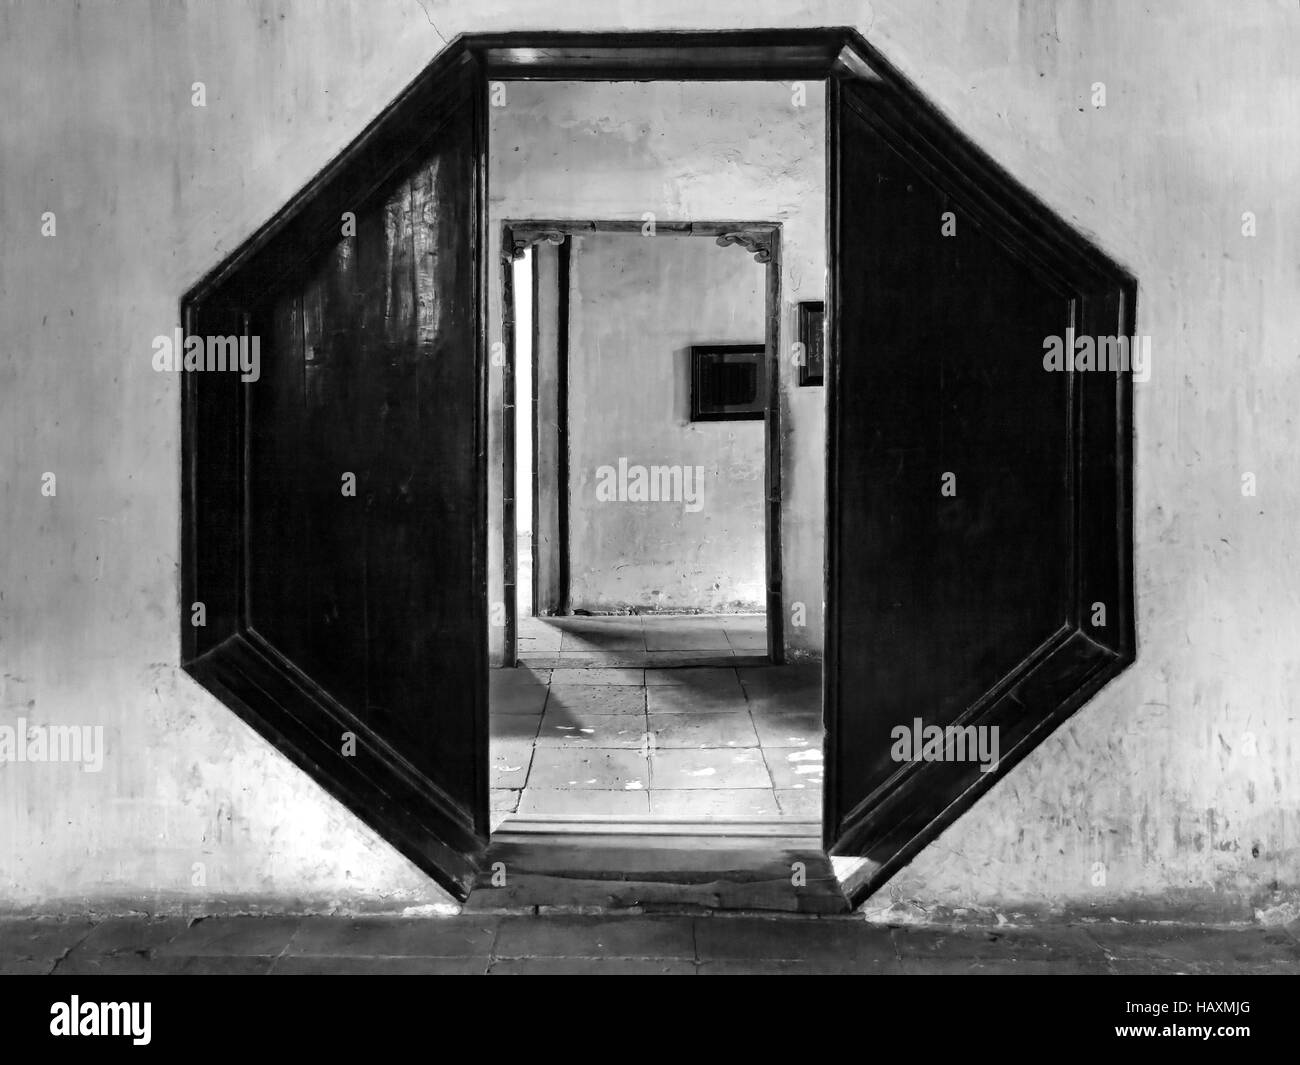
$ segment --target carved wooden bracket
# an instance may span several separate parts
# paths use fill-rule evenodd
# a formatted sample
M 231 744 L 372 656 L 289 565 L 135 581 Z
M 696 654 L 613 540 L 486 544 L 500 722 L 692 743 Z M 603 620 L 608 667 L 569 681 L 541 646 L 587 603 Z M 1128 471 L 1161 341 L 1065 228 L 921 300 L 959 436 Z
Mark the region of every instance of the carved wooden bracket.
M 771 230 L 740 230 L 721 234 L 716 239 L 716 243 L 720 246 L 738 245 L 754 255 L 756 262 L 764 264 L 772 261 Z
M 515 260 L 521 259 L 528 248 L 544 241 L 553 245 L 562 245 L 567 238 L 567 234 L 559 230 L 549 229 L 550 230 L 514 230 L 511 235 L 512 245 L 508 253 L 510 259 Z

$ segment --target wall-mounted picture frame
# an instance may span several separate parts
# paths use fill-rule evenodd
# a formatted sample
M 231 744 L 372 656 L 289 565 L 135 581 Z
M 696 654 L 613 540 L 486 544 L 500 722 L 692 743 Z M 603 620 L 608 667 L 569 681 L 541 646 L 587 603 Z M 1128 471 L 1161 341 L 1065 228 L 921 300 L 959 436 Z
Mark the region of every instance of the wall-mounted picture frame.
M 803 301 L 798 304 L 798 338 L 803 347 L 804 357 L 799 366 L 798 385 L 803 386 L 822 386 L 824 381 L 825 337 L 825 301 Z
M 695 345 L 690 348 L 691 374 L 691 421 L 732 420 L 756 420 L 764 418 L 767 402 L 766 348 L 762 343 L 744 344 Z

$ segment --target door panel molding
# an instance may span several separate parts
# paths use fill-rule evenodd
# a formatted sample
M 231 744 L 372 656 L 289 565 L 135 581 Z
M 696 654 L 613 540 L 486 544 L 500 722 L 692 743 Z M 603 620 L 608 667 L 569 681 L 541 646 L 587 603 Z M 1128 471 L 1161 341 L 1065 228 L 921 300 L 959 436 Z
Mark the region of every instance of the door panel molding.
M 462 47 L 445 52 L 355 143 L 181 300 L 188 335 L 251 335 L 261 342 L 261 376 L 245 384 L 232 373 L 186 373 L 182 383 L 182 667 L 447 891 L 466 898 L 487 848 L 488 827 L 486 542 L 474 532 L 486 523 L 485 179 L 487 93 L 480 62 Z M 206 625 L 191 626 L 191 603 L 205 604 Z M 351 498 L 341 491 L 344 470 L 357 478 Z
M 975 147 L 876 52 L 853 34 L 828 85 L 828 237 L 831 327 L 828 378 L 827 639 L 824 676 L 827 772 L 824 831 L 830 853 L 867 859 L 848 889 L 855 904 L 869 896 L 1134 659 L 1131 506 L 1131 373 L 1071 372 L 1053 385 L 1030 341 L 1073 329 L 1078 336 L 1133 336 L 1136 282 Z M 996 769 L 982 773 L 972 761 L 886 761 L 878 739 L 918 718 L 941 727 L 997 727 L 1000 741 Z M 1030 484 L 1047 520 L 1042 542 L 1065 536 L 1063 557 L 1048 554 L 1041 587 L 976 583 L 999 571 L 986 552 L 1017 552 L 1037 540 L 1021 509 L 993 501 L 999 475 L 1007 486 Z M 957 455 L 976 475 L 975 501 L 941 509 L 939 473 Z M 944 635 L 958 634 L 953 650 L 987 675 L 944 675 L 948 663 L 936 650 Z M 892 389 L 901 392 L 919 429 L 868 397 Z M 1024 440 L 1044 464 L 1010 453 L 1017 411 L 1025 415 Z M 941 215 L 950 209 L 959 221 L 951 247 L 941 244 Z M 1033 616 L 1057 616 L 1055 631 L 1030 640 Z M 1088 626 L 1089 603 L 1107 603 L 1106 627 Z M 918 301 L 911 315 L 898 304 L 900 279 Z M 1001 545 L 987 537 L 1000 521 L 1017 540 Z M 962 360 L 992 359 L 989 378 Z M 987 620 L 970 615 L 971 603 L 983 601 Z M 1033 320 L 1011 316 L 1032 307 Z M 963 550 L 981 552 L 966 564 Z

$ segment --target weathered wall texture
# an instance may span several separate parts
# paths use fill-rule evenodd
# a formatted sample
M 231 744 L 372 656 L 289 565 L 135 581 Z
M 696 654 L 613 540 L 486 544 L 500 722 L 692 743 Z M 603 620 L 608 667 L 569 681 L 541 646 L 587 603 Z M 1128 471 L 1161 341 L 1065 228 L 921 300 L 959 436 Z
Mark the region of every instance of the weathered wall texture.
M 570 401 L 571 605 L 596 612 L 619 612 L 630 607 L 666 611 L 761 611 L 765 604 L 764 534 L 763 421 L 690 421 L 690 345 L 709 343 L 763 343 L 765 268 L 739 247 L 721 248 L 708 237 L 604 233 L 574 238 L 571 263 Z M 628 468 L 662 466 L 678 470 L 679 495 L 655 501 L 601 500 L 597 489 L 623 459 Z
M 778 82 L 646 83 L 506 82 L 505 104 L 491 110 L 490 237 L 499 242 L 500 220 L 550 218 L 641 220 L 648 211 L 660 222 L 738 220 L 781 222 L 782 304 L 779 349 L 786 353 L 795 334 L 798 301 L 825 298 L 824 87 L 810 82 L 799 91 Z M 824 472 L 824 389 L 798 386 L 795 367 L 787 357 L 781 367 L 783 498 L 782 539 L 786 645 L 792 656 L 820 654 L 822 643 Z M 499 488 L 491 484 L 493 532 L 489 540 L 491 597 L 500 598 Z M 491 422 L 491 470 L 500 478 L 499 415 Z M 499 284 L 493 276 L 492 321 L 499 321 Z M 501 652 L 501 630 L 493 630 L 494 655 Z M 800 625 L 790 623 L 794 604 L 801 604 Z M 499 410 L 499 382 L 493 381 L 493 410 Z
M 962 2 L 618 2 L 373 2 L 321 12 L 309 3 L 71 5 L 31 2 L 0 7 L 0 456 L 0 714 L 42 722 L 103 723 L 109 751 L 102 773 L 36 765 L 0 767 L 0 905 L 28 907 L 63 898 L 85 906 L 210 907 L 252 899 L 280 909 L 418 905 L 443 896 L 177 669 L 178 382 L 148 369 L 151 337 L 176 325 L 178 294 L 263 221 L 370 120 L 454 33 L 473 30 L 858 24 L 978 143 L 1138 275 L 1140 330 L 1153 336 L 1154 374 L 1136 393 L 1138 662 L 921 855 L 885 894 L 926 907 L 1064 907 L 1275 918 L 1300 902 L 1300 573 L 1297 566 L 1300 229 L 1300 26 L 1292 3 Z M 743 179 L 760 139 L 676 210 L 716 214 L 706 192 Z M 207 81 L 208 108 L 190 107 L 192 81 Z M 57 238 L 40 237 L 40 213 L 58 212 Z M 42 472 L 58 471 L 58 497 L 40 496 Z M 1258 236 L 1242 236 L 1244 211 L 1256 213 Z M 1256 474 L 1257 496 L 1242 497 L 1242 473 Z M 1107 87 L 1105 108 L 1089 105 L 1096 81 Z M 193 862 L 206 862 L 207 887 L 193 885 Z

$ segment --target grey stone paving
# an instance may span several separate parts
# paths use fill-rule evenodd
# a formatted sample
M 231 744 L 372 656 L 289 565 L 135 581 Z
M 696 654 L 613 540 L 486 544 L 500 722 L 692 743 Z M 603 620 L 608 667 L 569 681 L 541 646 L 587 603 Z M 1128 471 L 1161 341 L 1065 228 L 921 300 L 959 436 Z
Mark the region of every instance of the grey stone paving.
M 1049 924 L 1025 928 L 882 927 L 857 917 L 488 915 L 465 914 L 442 918 L 212 917 L 197 919 L 0 919 L 0 974 L 130 974 L 155 973 L 288 974 L 527 974 L 640 973 L 688 975 L 858 973 L 893 974 L 1133 974 L 1294 974 L 1300 972 L 1300 926 L 1217 928 L 1106 923 Z
M 755 615 L 633 616 L 520 619 L 520 668 L 493 670 L 490 679 L 492 813 L 494 830 L 513 816 L 581 815 L 608 817 L 821 819 L 822 772 L 821 669 L 817 663 L 780 666 L 767 665 L 765 618 Z

